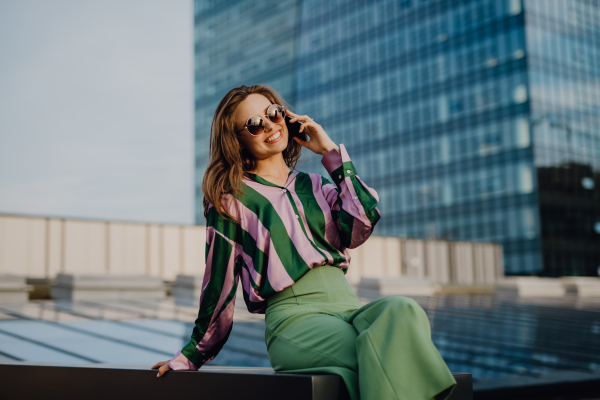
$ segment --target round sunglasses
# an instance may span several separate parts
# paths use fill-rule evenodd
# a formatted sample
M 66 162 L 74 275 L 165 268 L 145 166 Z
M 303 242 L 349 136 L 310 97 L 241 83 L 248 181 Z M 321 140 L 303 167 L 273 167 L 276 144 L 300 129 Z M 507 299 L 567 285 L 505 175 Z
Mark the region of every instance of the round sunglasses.
M 256 136 L 260 135 L 264 130 L 265 126 L 265 122 L 262 117 L 256 116 L 251 116 L 247 121 L 244 128 L 236 133 L 242 132 L 243 130 L 247 130 L 251 135 Z M 286 115 L 285 107 L 281 105 L 277 104 L 273 104 L 267 108 L 267 113 L 263 116 L 265 116 L 273 123 L 279 123 L 283 121 Z

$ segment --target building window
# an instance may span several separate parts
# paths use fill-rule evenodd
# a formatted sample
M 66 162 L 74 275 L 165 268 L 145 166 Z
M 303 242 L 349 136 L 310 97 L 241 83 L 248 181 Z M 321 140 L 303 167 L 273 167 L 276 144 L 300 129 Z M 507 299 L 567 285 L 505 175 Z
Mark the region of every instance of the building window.
M 522 220 L 523 226 L 522 224 L 524 236 L 529 239 L 532 239 L 536 237 L 536 233 L 535 214 L 533 208 L 528 207 L 522 210 Z
M 516 137 L 515 136 L 516 148 L 526 148 L 530 146 L 530 140 L 529 123 L 527 119 L 522 117 L 515 120 L 515 130 L 514 130 Z
M 517 15 L 521 13 L 522 9 L 521 4 L 521 0 L 506 0 L 508 1 L 509 9 L 509 13 L 512 15 Z
M 523 84 L 519 84 L 521 85 L 516 86 L 513 92 L 513 99 L 516 104 L 521 104 L 526 102 L 527 100 L 527 90 L 525 85 Z
M 531 193 L 533 190 L 533 181 L 532 170 L 530 166 L 521 164 L 518 169 L 519 173 L 519 192 L 525 194 Z

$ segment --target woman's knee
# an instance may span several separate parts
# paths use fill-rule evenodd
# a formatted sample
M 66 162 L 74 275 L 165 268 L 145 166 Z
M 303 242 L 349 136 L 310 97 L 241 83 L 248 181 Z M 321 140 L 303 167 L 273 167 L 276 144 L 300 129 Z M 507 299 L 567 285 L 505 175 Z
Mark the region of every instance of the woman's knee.
M 412 298 L 404 296 L 390 296 L 385 298 L 384 302 L 389 309 L 396 313 L 411 314 L 421 314 L 425 312 L 421 306 Z
M 420 307 L 414 298 L 398 295 L 394 296 L 389 296 L 381 299 L 385 299 L 384 301 L 391 305 L 395 307 L 405 308 L 409 308 Z
M 389 298 L 390 308 L 394 314 L 397 314 L 401 318 L 405 320 L 408 318 L 413 320 L 420 325 L 430 334 L 431 326 L 427 314 L 423 308 L 412 298 L 401 296 L 391 296 Z

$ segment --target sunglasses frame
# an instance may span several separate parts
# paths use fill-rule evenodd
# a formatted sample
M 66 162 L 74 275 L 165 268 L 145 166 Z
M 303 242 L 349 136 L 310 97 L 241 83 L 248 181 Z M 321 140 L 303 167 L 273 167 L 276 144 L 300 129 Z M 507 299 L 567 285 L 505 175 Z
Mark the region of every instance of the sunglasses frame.
M 264 118 L 262 117 L 267 117 L 267 118 L 270 122 L 274 124 L 280 122 L 274 122 L 269 118 L 268 113 L 270 108 L 274 106 L 277 106 L 281 108 L 283 112 L 282 115 L 282 120 L 285 121 L 285 119 L 286 115 L 287 115 L 285 106 L 278 104 L 274 103 L 269 106 L 267 110 L 267 114 L 266 114 L 262 116 L 253 116 L 249 118 L 246 122 L 245 127 L 237 132 L 235 133 L 238 134 L 246 129 L 250 135 L 254 136 L 258 136 L 264 132 L 265 124 Z M 260 133 L 256 134 L 251 133 L 249 129 L 248 128 L 248 121 L 254 117 L 258 117 L 262 122 L 262 130 Z

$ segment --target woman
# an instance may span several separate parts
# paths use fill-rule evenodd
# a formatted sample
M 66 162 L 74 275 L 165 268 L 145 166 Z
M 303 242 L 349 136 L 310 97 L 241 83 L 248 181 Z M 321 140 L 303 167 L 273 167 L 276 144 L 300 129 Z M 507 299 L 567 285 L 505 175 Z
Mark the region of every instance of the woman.
M 377 192 L 360 179 L 344 145 L 336 145 L 320 125 L 307 116 L 294 114 L 275 90 L 265 85 L 235 87 L 225 95 L 216 109 L 211 128 L 210 159 L 202 185 L 207 226 L 206 263 L 198 317 L 190 341 L 171 360 L 155 363 L 159 377 L 169 370 L 196 370 L 216 356 L 228 339 L 232 326 L 236 289 L 241 275 L 245 305 L 251 313 L 265 313 L 265 340 L 270 361 L 275 371 L 291 373 L 328 373 L 341 375 L 353 400 L 387 399 L 436 400 L 447 399 L 457 383 L 430 338 L 430 325 L 424 310 L 411 298 L 400 296 L 380 298 L 363 306 L 344 277 L 351 262 L 348 249 L 357 247 L 367 240 L 380 217 Z M 303 147 L 323 156 L 321 161 L 332 181 L 316 173 L 304 173 L 294 169 Z M 297 136 L 291 137 L 296 122 L 302 123 Z M 286 123 L 286 113 L 292 118 Z

